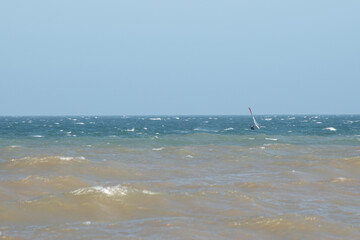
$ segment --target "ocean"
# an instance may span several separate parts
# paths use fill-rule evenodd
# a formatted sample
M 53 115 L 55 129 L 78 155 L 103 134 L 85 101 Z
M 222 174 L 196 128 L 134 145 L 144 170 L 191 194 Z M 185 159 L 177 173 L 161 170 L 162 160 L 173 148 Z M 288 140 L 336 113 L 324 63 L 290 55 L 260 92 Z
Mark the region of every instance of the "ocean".
M 19 117 L 0 117 L 0 239 L 260 239 L 360 239 L 360 115 L 254 115 L 261 129 L 251 130 L 252 116 L 107 116 Z

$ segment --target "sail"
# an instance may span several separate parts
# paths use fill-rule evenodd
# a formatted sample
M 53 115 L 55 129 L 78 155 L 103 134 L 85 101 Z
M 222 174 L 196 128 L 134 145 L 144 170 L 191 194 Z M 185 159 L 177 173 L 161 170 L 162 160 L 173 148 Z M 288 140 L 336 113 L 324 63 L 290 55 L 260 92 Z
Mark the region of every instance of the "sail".
M 255 127 L 259 129 L 259 126 L 255 119 L 253 115 L 250 107 L 249 106 L 249 110 L 253 119 L 254 125 Z

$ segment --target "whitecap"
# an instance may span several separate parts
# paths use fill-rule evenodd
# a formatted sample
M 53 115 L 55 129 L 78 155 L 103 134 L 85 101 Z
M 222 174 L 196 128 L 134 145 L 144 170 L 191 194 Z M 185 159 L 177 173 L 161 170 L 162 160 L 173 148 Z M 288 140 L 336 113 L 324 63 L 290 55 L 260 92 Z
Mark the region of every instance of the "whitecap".
M 84 125 L 86 123 L 82 122 L 77 122 L 73 124 L 81 125 Z
M 39 135 L 32 135 L 32 137 L 39 138 L 43 138 L 45 136 Z
M 16 145 L 11 145 L 7 147 L 11 149 L 17 148 L 20 148 L 22 146 Z
M 81 224 L 85 225 L 91 225 L 91 221 L 86 221 Z
M 181 118 L 177 117 L 173 117 L 178 120 Z
M 328 128 L 324 128 L 324 130 L 336 131 L 338 129 L 336 129 L 332 127 L 326 127 Z
M 81 188 L 70 192 L 71 194 L 79 196 L 79 195 L 96 194 L 102 194 L 108 197 L 126 196 L 130 193 L 133 193 L 140 192 L 144 194 L 151 195 L 159 194 L 145 189 L 144 190 L 134 189 L 126 186 L 122 186 L 119 184 L 120 185 L 110 186 L 97 186 Z
M 87 187 L 78 189 L 71 192 L 71 194 L 78 195 L 83 195 L 95 193 L 100 193 L 105 195 L 109 197 L 114 196 L 126 196 L 128 193 L 128 188 L 120 185 L 115 185 L 117 186 L 106 186 L 108 187 L 101 186 Z
M 232 127 L 224 129 L 224 131 L 227 131 L 234 130 L 234 128 L 230 128 Z
M 271 118 L 265 118 L 266 121 L 271 121 L 273 119 Z
M 273 138 L 264 138 L 267 140 L 273 141 L 277 141 L 279 139 Z
M 186 155 L 185 158 L 193 158 L 193 156 L 191 155 Z
M 294 117 L 289 117 L 288 120 L 292 120 L 296 118 Z
M 348 178 L 343 177 L 339 177 L 330 181 L 334 183 L 341 182 L 347 182 L 353 180 Z
M 164 149 L 165 148 L 162 147 L 158 148 L 152 148 L 153 151 L 160 151 Z
M 142 129 L 146 130 L 149 129 L 145 127 Z
M 130 132 L 134 132 L 136 130 L 133 128 L 129 129 L 127 129 L 124 131 Z
M 157 195 L 158 193 L 147 190 L 142 190 L 142 193 L 149 195 Z
M 85 157 L 82 156 L 78 157 L 70 157 L 60 156 L 59 159 L 65 161 L 70 161 L 75 159 L 80 160 L 85 160 Z
M 156 121 L 161 121 L 163 119 L 159 118 L 149 118 L 149 120 Z

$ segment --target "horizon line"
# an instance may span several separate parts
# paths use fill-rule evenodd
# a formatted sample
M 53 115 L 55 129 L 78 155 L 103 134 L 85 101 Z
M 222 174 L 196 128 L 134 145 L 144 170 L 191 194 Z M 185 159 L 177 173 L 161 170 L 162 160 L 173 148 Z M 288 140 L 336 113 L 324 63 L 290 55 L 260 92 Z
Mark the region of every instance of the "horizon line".
M 144 117 L 148 116 L 151 117 L 155 116 L 164 117 L 175 116 L 173 117 L 180 116 L 185 116 L 183 117 L 190 116 L 247 116 L 251 114 L 97 114 L 99 115 L 91 114 L 77 114 L 79 115 L 72 114 L 68 114 L 50 115 L 45 114 L 23 115 L 19 115 L 13 114 L 15 115 L 0 115 L 0 117 L 69 117 L 73 116 L 90 117 Z M 285 115 L 291 115 L 295 116 L 298 115 L 305 116 L 305 115 L 309 116 L 314 115 L 322 116 L 326 116 L 353 115 L 360 115 L 360 113 L 323 113 L 319 114 L 315 113 L 263 113 L 259 114 L 253 114 L 258 116 L 267 115 L 272 115 L 272 116 L 276 115 L 280 116 Z

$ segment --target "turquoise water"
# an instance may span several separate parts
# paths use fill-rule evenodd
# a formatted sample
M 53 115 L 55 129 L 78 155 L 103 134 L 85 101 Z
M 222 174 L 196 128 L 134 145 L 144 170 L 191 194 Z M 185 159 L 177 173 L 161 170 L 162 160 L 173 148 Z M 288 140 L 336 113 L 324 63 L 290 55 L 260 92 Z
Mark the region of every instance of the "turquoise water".
M 165 116 L 151 117 L 147 116 L 137 117 L 88 117 L 84 116 L 64 117 L 0 117 L 0 144 L 7 145 L 9 141 L 16 143 L 34 143 L 34 139 L 43 144 L 52 143 L 59 141 L 63 143 L 80 144 L 84 142 L 104 142 L 128 144 L 153 145 L 161 144 L 172 145 L 199 143 L 231 144 L 250 145 L 263 143 L 266 137 L 277 136 L 279 142 L 285 142 L 301 144 L 327 144 L 331 143 L 342 144 L 357 144 L 360 132 L 360 116 L 356 115 L 325 115 L 315 116 L 291 115 L 269 116 L 256 116 L 262 128 L 250 131 L 251 118 L 247 116 Z M 250 136 L 256 141 L 248 141 Z

